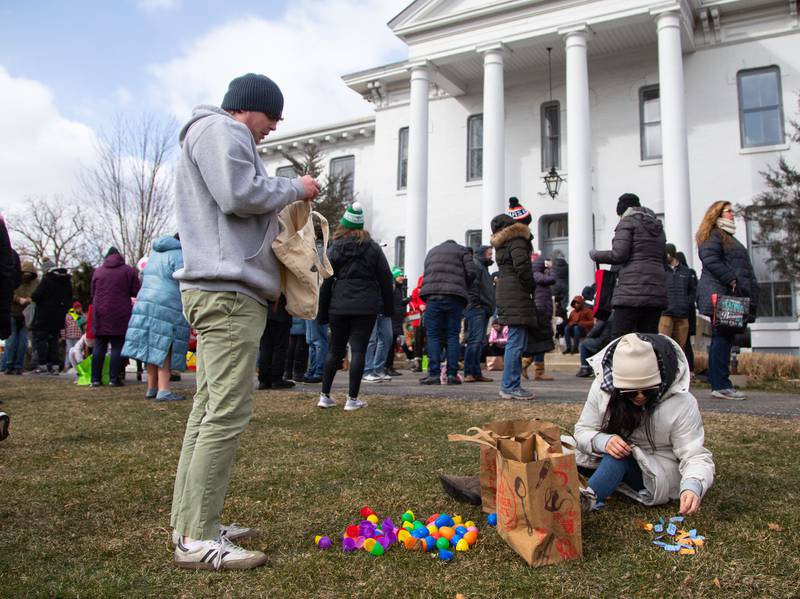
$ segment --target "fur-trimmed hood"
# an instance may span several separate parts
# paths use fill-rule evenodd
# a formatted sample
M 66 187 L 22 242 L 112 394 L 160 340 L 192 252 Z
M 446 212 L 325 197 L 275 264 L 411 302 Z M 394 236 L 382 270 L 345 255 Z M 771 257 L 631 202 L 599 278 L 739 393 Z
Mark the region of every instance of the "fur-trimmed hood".
M 493 233 L 490 240 L 491 244 L 495 249 L 501 247 L 513 239 L 518 237 L 528 241 L 533 237 L 528 226 L 514 221 L 509 217 L 505 215 L 499 215 L 492 220 L 491 226 Z

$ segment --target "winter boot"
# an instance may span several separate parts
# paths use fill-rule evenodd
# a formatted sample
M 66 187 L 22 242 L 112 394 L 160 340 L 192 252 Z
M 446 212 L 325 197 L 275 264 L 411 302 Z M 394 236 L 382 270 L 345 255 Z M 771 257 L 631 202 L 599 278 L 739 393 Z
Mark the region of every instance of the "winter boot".
M 465 476 L 441 475 L 440 479 L 444 492 L 449 496 L 460 502 L 475 505 L 481 505 L 481 493 L 479 476 Z
M 552 381 L 555 379 L 550 376 L 545 374 L 545 366 L 543 362 L 541 363 L 536 362 L 538 363 L 534 363 L 534 369 L 535 373 L 534 380 L 539 381 Z
M 533 359 L 530 357 L 522 357 L 522 363 L 521 374 L 524 379 L 529 380 L 528 369 L 533 362 Z

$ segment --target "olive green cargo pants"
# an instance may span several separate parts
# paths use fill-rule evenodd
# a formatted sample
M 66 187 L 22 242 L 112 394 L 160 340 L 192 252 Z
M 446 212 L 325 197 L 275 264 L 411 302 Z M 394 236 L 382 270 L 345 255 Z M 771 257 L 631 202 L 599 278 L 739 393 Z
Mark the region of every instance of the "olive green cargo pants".
M 254 378 L 259 341 L 266 324 L 267 308 L 243 293 L 187 290 L 182 295 L 185 317 L 198 334 L 196 373 L 197 390 L 187 424 L 177 471 L 172 504 L 171 526 L 180 534 L 199 540 L 216 539 L 233 461 L 239 442 L 239 437 L 251 419 Z

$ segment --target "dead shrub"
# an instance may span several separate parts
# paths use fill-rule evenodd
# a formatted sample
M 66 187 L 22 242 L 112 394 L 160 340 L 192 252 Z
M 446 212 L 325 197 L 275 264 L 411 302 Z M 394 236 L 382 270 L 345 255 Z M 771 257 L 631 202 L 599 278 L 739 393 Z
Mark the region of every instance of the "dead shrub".
M 764 353 L 743 353 L 738 355 L 738 370 L 740 374 L 745 374 L 757 381 L 773 379 L 779 380 L 800 379 L 800 357 L 791 355 Z

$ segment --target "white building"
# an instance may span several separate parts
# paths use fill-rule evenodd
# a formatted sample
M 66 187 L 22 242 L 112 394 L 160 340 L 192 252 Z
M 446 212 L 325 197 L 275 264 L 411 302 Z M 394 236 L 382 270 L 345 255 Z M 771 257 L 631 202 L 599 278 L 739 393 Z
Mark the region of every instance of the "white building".
M 259 147 L 271 173 L 288 164 L 278 151 L 296 149 L 315 142 L 330 159 L 330 168 L 353 173 L 355 194 L 367 206 L 369 231 L 386 245 L 390 263 L 404 265 L 412 281 L 420 274 L 427 249 L 450 237 L 470 246 L 488 242 L 489 220 L 505 209 L 508 196 L 516 195 L 533 214 L 534 245 L 546 253 L 561 248 L 570 263 L 570 291 L 577 294 L 593 277 L 594 266 L 587 257 L 591 247 L 608 248 L 618 219 L 615 210 L 618 195 L 631 191 L 664 219 L 667 236 L 699 268 L 692 236 L 708 204 L 720 199 L 747 205 L 764 187 L 760 172 L 783 156 L 795 164 L 800 163 L 800 149 L 789 144 L 800 88 L 800 25 L 797 0 L 415 0 L 388 24 L 409 47 L 409 60 L 343 76 L 344 83 L 374 105 L 374 117 L 271 139 Z M 752 328 L 754 348 L 799 351 L 798 290 L 769 270 L 763 251 L 753 244 L 753 224 L 739 218 L 737 237 L 749 246 L 763 287 L 759 320 Z M 554 165 L 566 179 L 555 199 L 547 195 L 542 176 Z M 547 66 L 552 70 L 552 98 Z

